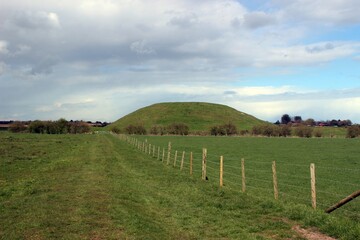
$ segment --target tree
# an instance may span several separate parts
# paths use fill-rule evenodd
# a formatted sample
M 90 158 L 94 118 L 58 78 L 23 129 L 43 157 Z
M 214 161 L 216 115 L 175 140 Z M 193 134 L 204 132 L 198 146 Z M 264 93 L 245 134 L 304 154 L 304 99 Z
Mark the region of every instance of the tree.
M 311 118 L 308 119 L 306 119 L 303 123 L 305 124 L 303 125 L 310 126 L 315 126 L 316 124 L 315 120 Z
M 288 114 L 284 114 L 281 118 L 281 123 L 283 124 L 287 124 L 291 122 L 291 118 Z
M 65 134 L 69 132 L 69 126 L 70 128 L 68 121 L 63 118 L 60 118 L 60 119 L 56 121 L 56 123 L 59 135 L 60 134 Z
M 301 123 L 302 121 L 302 117 L 300 116 L 295 116 L 294 118 L 294 122 L 297 123 Z

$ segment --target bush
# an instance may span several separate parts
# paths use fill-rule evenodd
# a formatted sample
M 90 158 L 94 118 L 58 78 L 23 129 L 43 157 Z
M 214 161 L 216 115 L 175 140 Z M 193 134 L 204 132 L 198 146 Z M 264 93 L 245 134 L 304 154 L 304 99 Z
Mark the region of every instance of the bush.
M 131 124 L 129 125 L 125 128 L 125 132 L 128 134 L 131 134 L 144 135 L 148 132 L 146 130 L 142 125 L 138 125 L 136 126 Z
M 112 130 L 110 131 L 116 134 L 120 134 L 121 132 L 121 130 L 116 126 L 112 126 L 110 130 Z
M 238 133 L 237 129 L 235 125 L 231 123 L 227 123 L 227 124 L 213 126 L 210 130 L 210 134 L 216 136 L 221 135 L 219 136 L 228 135 L 226 136 L 234 135 Z
M 90 132 L 91 129 L 89 125 L 86 123 L 82 121 L 78 121 L 76 122 L 72 122 L 70 125 L 70 133 L 73 134 L 81 134 Z
M 281 125 L 279 128 L 279 136 L 285 137 L 290 136 L 291 136 L 291 127 L 288 125 Z
M 295 129 L 295 135 L 299 137 L 304 137 L 308 138 L 312 137 L 313 129 L 313 128 L 305 126 L 300 126 Z
M 14 133 L 18 133 L 26 131 L 27 128 L 25 124 L 21 122 L 17 121 L 13 122 L 9 127 L 9 131 L 13 132 Z
M 314 136 L 318 138 L 321 138 L 323 135 L 323 131 L 320 129 L 318 128 L 314 130 Z
M 166 134 L 166 128 L 161 125 L 154 125 L 151 127 L 150 134 L 157 135 L 162 135 Z
M 29 126 L 29 132 L 32 133 L 37 133 L 42 134 L 47 133 L 46 131 L 46 127 L 47 128 L 45 123 L 46 122 L 37 120 L 32 122 L 31 122 Z
M 267 137 L 274 136 L 279 136 L 281 135 L 280 131 L 280 127 L 276 125 L 264 124 L 260 125 L 253 126 L 252 131 L 252 135 L 256 135 L 269 136 Z
M 359 136 L 360 136 L 360 125 L 352 125 L 354 126 L 349 126 L 347 129 L 347 138 L 355 138 Z
M 170 134 L 179 135 L 188 135 L 189 133 L 189 128 L 186 124 L 182 123 L 172 123 L 174 124 L 170 124 L 167 128 L 167 132 Z

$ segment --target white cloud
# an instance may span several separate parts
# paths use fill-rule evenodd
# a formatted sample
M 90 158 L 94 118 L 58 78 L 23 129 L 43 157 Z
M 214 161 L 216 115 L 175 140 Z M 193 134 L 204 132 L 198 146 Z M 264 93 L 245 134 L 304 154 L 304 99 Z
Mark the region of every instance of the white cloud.
M 7 54 L 9 52 L 7 46 L 8 48 L 8 43 L 5 41 L 1 41 L 0 39 L 0 54 Z

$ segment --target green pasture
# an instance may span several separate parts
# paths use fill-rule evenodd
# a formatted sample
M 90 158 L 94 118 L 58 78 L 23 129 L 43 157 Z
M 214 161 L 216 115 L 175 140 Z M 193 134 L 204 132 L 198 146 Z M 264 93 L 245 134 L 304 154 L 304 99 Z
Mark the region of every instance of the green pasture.
M 260 178 L 247 171 L 249 179 L 248 193 L 241 193 L 236 175 L 231 180 L 229 171 L 232 166 L 236 174 L 240 157 L 244 157 L 248 169 L 267 171 L 273 160 L 277 161 L 279 172 L 279 181 L 306 187 L 308 179 L 303 183 L 295 183 L 290 176 L 302 173 L 306 179 L 308 163 L 315 161 L 319 176 L 319 188 L 323 184 L 320 179 L 344 182 L 339 176 L 347 176 L 357 187 L 359 175 L 339 174 L 348 168 L 357 171 L 358 139 L 295 139 L 189 137 L 141 137 L 137 138 L 164 147 L 171 140 L 173 149 L 193 151 L 197 169 L 193 176 L 189 176 L 186 166 L 182 171 L 157 159 L 115 136 L 108 134 L 80 135 L 48 135 L 0 133 L 0 239 L 303 239 L 291 228 L 296 225 L 319 228 L 322 232 L 340 239 L 357 239 L 360 233 L 358 200 L 354 202 L 345 209 L 353 214 L 339 212 L 330 216 L 320 210 L 314 211 L 306 201 L 299 204 L 286 196 L 288 191 L 279 185 L 282 192 L 281 201 L 272 201 L 270 189 L 261 194 L 256 189 L 262 187 L 250 181 L 250 177 Z M 225 185 L 222 190 L 218 187 L 216 170 L 209 172 L 209 181 L 200 180 L 199 160 L 202 146 L 208 148 L 208 166 L 217 169 L 216 162 L 221 153 L 225 158 Z M 351 185 L 343 189 L 333 188 L 341 195 L 352 190 Z M 335 172 L 326 173 L 325 167 L 336 168 Z M 295 164 L 297 160 L 299 167 L 289 168 L 286 163 Z M 265 183 L 269 178 L 264 171 Z M 297 154 L 291 153 L 293 149 L 298 149 Z M 286 174 L 282 180 L 280 172 Z M 322 174 L 321 163 L 324 169 Z
M 176 151 L 178 150 L 177 167 L 179 167 L 182 151 L 186 154 L 185 168 L 189 170 L 189 153 L 193 151 L 195 176 L 200 178 L 201 170 L 202 148 L 207 148 L 207 174 L 210 182 L 219 183 L 219 161 L 221 154 L 224 158 L 224 179 L 225 187 L 242 191 L 241 166 L 241 159 L 244 158 L 245 162 L 246 183 L 248 192 L 260 198 L 273 198 L 273 186 L 272 161 L 276 162 L 279 191 L 279 197 L 280 201 L 300 203 L 311 207 L 310 164 L 314 162 L 316 173 L 317 206 L 319 210 L 324 210 L 360 188 L 360 139 L 330 138 L 278 138 L 256 137 L 193 137 L 165 136 L 161 137 L 153 136 L 137 136 L 140 141 L 145 141 L 167 151 L 168 141 L 172 144 L 171 163 L 173 163 Z M 346 216 L 355 221 L 360 221 L 360 198 L 331 213 L 335 215 Z

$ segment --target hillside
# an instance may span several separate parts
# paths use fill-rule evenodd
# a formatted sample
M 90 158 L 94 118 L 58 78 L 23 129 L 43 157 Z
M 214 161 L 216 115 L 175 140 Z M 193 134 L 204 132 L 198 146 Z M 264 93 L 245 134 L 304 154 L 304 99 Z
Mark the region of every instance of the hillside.
M 119 119 L 109 126 L 109 128 L 115 126 L 122 129 L 131 124 L 136 125 L 143 125 L 148 130 L 154 125 L 161 125 L 166 126 L 173 123 L 184 123 L 188 125 L 191 132 L 198 131 L 208 131 L 213 126 L 222 124 L 231 123 L 237 126 L 238 130 L 247 130 L 252 128 L 252 126 L 263 123 L 265 122 L 252 116 L 227 106 L 218 104 L 199 102 L 170 102 L 168 103 L 160 103 L 142 108 Z

